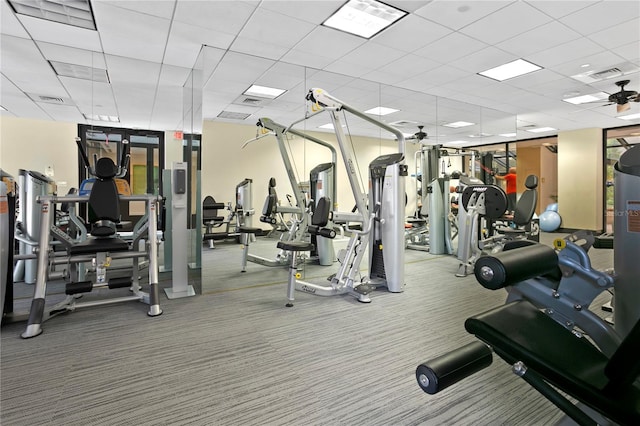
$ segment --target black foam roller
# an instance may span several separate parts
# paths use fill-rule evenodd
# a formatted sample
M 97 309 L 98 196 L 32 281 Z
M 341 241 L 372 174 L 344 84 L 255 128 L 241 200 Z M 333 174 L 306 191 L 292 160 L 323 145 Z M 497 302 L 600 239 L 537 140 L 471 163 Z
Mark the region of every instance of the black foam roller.
M 556 270 L 558 262 L 557 255 L 553 248 L 540 244 L 532 245 L 511 250 L 500 252 L 490 256 L 489 255 L 478 258 L 474 267 L 474 272 L 477 280 L 483 287 L 494 290 L 501 288 L 535 277 L 547 274 Z
M 435 394 L 469 376 L 485 368 L 491 364 L 492 360 L 492 351 L 487 345 L 479 341 L 475 341 L 453 351 L 419 365 L 416 370 L 416 377 L 419 385 L 423 391 L 429 394 Z

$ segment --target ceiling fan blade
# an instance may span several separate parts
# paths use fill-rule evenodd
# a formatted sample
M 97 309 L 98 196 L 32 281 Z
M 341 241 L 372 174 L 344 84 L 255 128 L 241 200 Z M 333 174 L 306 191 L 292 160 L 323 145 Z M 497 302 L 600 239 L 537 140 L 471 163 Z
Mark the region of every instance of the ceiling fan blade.
M 628 102 L 624 104 L 619 104 L 616 106 L 616 110 L 618 114 L 619 113 L 626 111 L 630 109 L 630 106 Z

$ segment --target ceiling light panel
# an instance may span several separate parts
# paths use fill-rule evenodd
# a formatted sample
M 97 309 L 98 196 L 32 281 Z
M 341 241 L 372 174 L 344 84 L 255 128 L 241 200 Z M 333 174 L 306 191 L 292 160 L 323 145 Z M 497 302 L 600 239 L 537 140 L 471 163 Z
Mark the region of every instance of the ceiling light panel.
M 364 38 L 369 39 L 408 14 L 401 10 L 374 0 L 350 0 L 324 22 L 322 25 L 356 35 Z
M 630 114 L 616 117 L 616 118 L 624 120 L 640 119 L 640 113 L 636 113 L 634 114 Z
M 366 113 L 375 115 L 382 116 L 394 113 L 399 111 L 401 110 L 380 106 L 373 108 L 366 111 L 364 112 Z
M 523 75 L 542 69 L 541 67 L 521 59 L 520 59 L 483 71 L 477 74 L 499 81 L 502 81 L 519 76 Z
M 97 30 L 89 0 L 77 0 L 71 1 L 57 0 L 40 0 L 36 1 L 30 0 L 8 0 L 15 13 L 60 23 L 93 30 Z
M 115 116 L 105 115 L 87 114 L 83 114 L 84 118 L 88 120 L 96 121 L 115 122 L 120 122 L 119 117 Z
M 557 129 L 550 127 L 538 127 L 540 128 L 536 128 L 526 129 L 526 131 L 534 133 L 540 133 L 547 132 L 556 131 Z
M 94 68 L 82 65 L 72 64 L 55 61 L 48 61 L 56 73 L 57 75 L 88 80 L 96 82 L 109 83 L 109 78 L 107 72 L 107 70 L 103 69 Z
M 609 94 L 602 92 L 595 93 L 567 98 L 563 99 L 563 101 L 576 105 L 608 99 Z
M 263 98 L 274 99 L 278 97 L 287 91 L 283 89 L 274 88 L 263 86 L 256 85 L 254 84 L 242 93 L 245 95 L 250 96 L 254 96 Z
M 443 125 L 443 126 L 453 128 L 457 128 L 470 126 L 476 124 L 474 123 L 463 121 L 455 121 L 457 122 L 452 122 L 444 124 Z

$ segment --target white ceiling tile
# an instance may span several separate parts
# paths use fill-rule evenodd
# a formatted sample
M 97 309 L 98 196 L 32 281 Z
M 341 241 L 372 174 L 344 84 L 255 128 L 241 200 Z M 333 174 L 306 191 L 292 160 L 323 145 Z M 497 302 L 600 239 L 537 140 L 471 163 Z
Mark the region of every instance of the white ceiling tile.
M 414 77 L 420 74 L 440 67 L 440 64 L 432 60 L 422 57 L 416 55 L 408 54 L 384 66 L 379 68 L 379 71 L 385 72 L 398 75 L 401 78 L 397 81 L 402 81 L 408 78 Z
M 235 52 L 275 60 L 279 59 L 289 51 L 289 48 L 264 41 L 257 44 L 256 40 L 239 36 L 232 42 L 231 49 Z
M 626 61 L 618 55 L 608 51 L 604 51 L 591 55 L 574 59 L 552 67 L 554 71 L 565 76 L 571 76 L 584 73 L 590 71 L 597 72 L 617 67 L 621 69 L 625 69 L 621 64 Z M 587 67 L 583 67 L 583 65 L 588 65 Z
M 119 83 L 136 84 L 142 87 L 156 87 L 161 68 L 161 64 L 158 63 L 112 55 L 105 55 L 108 68 L 109 77 L 112 84 Z
M 352 50 L 340 58 L 336 62 L 343 62 L 355 64 L 359 64 L 366 68 L 375 69 L 381 67 L 394 61 L 405 55 L 405 52 L 400 50 L 385 46 L 372 41 L 368 41 Z
M 542 69 L 531 73 L 509 79 L 503 82 L 503 84 L 527 90 L 531 89 L 534 86 L 540 85 L 551 81 L 555 81 L 564 79 L 564 76 L 553 71 L 544 69 Z
M 93 3 L 93 8 L 96 15 L 96 23 L 101 35 L 102 46 L 106 54 L 121 56 L 160 63 L 162 62 L 169 33 L 170 20 L 147 15 L 111 6 L 102 2 Z
M 560 19 L 562 23 L 584 35 L 591 34 L 633 19 L 637 19 L 640 15 L 640 2 L 636 1 L 608 1 L 596 3 Z
M 596 54 L 602 52 L 604 48 L 585 38 L 580 38 L 534 54 L 530 55 L 527 60 L 534 63 L 539 66 L 546 68 L 552 68 L 557 65 L 579 58 Z
M 375 68 L 364 64 L 348 62 L 340 60 L 337 60 L 323 68 L 327 71 L 334 72 L 340 74 L 350 75 L 356 77 L 361 77 L 375 70 Z
M 425 46 L 432 42 L 452 33 L 452 30 L 443 26 L 415 15 L 409 15 L 399 21 L 373 38 L 376 43 L 406 52 L 412 52 Z
M 18 18 L 30 35 L 33 40 L 64 45 L 86 50 L 101 51 L 101 47 L 100 38 L 97 31 L 82 28 L 46 20 L 18 14 Z
M 634 42 L 623 45 L 617 48 L 612 49 L 612 52 L 626 59 L 627 61 L 635 63 L 638 66 L 640 66 L 640 50 L 638 47 L 638 43 Z
M 247 89 L 257 79 L 274 65 L 274 61 L 258 57 L 245 55 L 233 52 L 229 52 L 224 57 L 215 70 L 211 78 L 214 80 L 218 79 L 223 80 L 245 82 Z
M 183 87 L 188 76 L 191 71 L 190 68 L 174 66 L 173 65 L 163 64 L 161 67 L 159 83 L 160 86 L 172 86 Z
M 636 42 L 637 52 L 640 52 L 640 26 L 637 19 L 631 19 L 631 20 L 618 24 L 614 26 L 598 32 L 590 34 L 588 38 L 593 41 L 606 48 L 612 49 L 621 46 L 625 45 L 631 42 Z
M 60 83 L 54 71 L 42 56 L 32 40 L 9 36 L 3 36 L 1 40 L 1 47 L 0 51 L 2 67 L 2 74 L 8 78 L 12 83 L 20 88 L 23 92 L 51 96 L 68 97 L 63 87 Z
M 454 0 L 450 1 L 433 1 L 421 8 L 415 11 L 415 14 L 455 30 L 458 30 L 489 15 L 494 12 L 509 5 L 513 1 L 501 1 L 503 0 L 491 1 Z
M 171 24 L 171 29 L 167 43 L 164 59 L 164 63 L 177 66 L 193 67 L 199 54 L 203 44 L 215 48 L 227 49 L 235 38 L 233 34 L 223 33 L 214 29 L 205 29 L 197 28 L 197 30 L 191 25 L 176 21 Z
M 57 44 L 53 44 L 40 41 L 36 43 L 42 54 L 46 59 L 71 64 L 81 65 L 99 69 L 107 69 L 106 64 L 104 59 L 104 55 L 100 52 L 85 50 Z
M 491 44 L 495 44 L 508 39 L 531 29 L 538 27 L 547 23 L 552 19 L 543 13 L 525 3 L 518 2 L 509 5 L 493 13 L 482 20 L 471 24 L 461 29 L 460 32 L 484 42 Z M 525 16 L 527 19 L 518 19 Z
M 468 72 L 477 73 L 512 61 L 518 59 L 516 56 L 494 47 L 488 47 L 475 52 L 454 61 L 450 62 L 450 65 Z
M 324 27 L 318 27 L 305 37 L 293 48 L 291 52 L 282 58 L 286 61 L 289 54 L 301 52 L 335 60 L 343 56 L 352 50 L 366 42 L 364 39 L 332 29 Z
M 95 0 L 91 3 L 101 2 L 113 6 L 128 10 L 139 12 L 139 13 L 166 19 L 171 19 L 173 15 L 177 0 L 163 0 L 159 1 L 139 0 Z
M 243 28 L 238 34 L 238 38 L 243 38 L 249 40 L 253 40 L 254 44 L 260 44 L 264 43 L 289 48 L 293 47 L 297 41 L 310 33 L 316 26 L 313 24 L 275 12 L 267 10 L 263 10 L 259 13 L 254 14 Z
M 256 6 L 247 2 L 241 1 L 178 1 L 175 13 L 174 20 L 180 22 L 190 25 L 229 34 L 236 34 L 243 28 L 250 16 L 254 13 Z M 192 29 L 197 32 L 197 28 Z
M 2 74 L 0 74 L 0 104 L 8 110 L 6 112 L 2 110 L 2 115 L 43 119 L 50 119 L 50 117 L 34 102 L 28 97 L 16 86 Z
M 92 113 L 92 109 L 99 108 L 108 110 L 110 115 L 116 115 L 117 108 L 113 96 L 110 84 L 106 83 L 93 82 L 88 80 L 66 77 L 59 77 L 69 95 L 73 98 L 81 112 L 86 113 Z
M 279 0 L 270 0 L 265 2 L 260 2 L 259 15 L 266 10 L 277 12 L 295 18 L 319 25 L 323 22 L 345 3 L 344 0 L 311 0 L 301 1 Z
M 57 121 L 76 123 L 85 121 L 82 115 L 75 106 L 70 106 L 60 105 L 45 103 L 40 103 L 40 107 L 53 119 Z
M 304 67 L 291 64 L 281 63 L 276 63 L 263 74 L 255 81 L 256 84 L 269 87 L 274 87 L 288 90 L 298 85 L 304 81 L 305 77 L 305 72 Z
M 2 1 L 0 5 L 0 32 L 4 35 L 6 35 L 23 38 L 29 38 L 29 34 L 25 30 L 13 11 L 12 9 L 6 1 Z
M 568 0 L 556 0 L 552 1 L 546 0 L 534 0 L 525 2 L 550 16 L 557 19 L 575 12 L 591 5 L 599 0 L 588 0 L 584 1 Z
M 525 59 L 528 55 L 542 51 L 553 47 L 582 37 L 580 34 L 555 21 L 553 21 L 532 30 L 523 33 L 499 43 L 495 46 L 497 47 Z
M 458 32 L 454 32 L 437 41 L 417 50 L 413 53 L 439 62 L 445 64 L 490 46 L 489 45 L 467 36 Z

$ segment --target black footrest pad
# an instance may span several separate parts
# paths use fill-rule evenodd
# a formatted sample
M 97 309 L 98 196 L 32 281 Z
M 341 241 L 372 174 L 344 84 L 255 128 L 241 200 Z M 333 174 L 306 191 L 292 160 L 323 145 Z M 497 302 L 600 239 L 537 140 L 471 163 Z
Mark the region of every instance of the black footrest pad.
M 111 289 L 117 288 L 130 287 L 132 283 L 132 281 L 131 277 L 121 277 L 117 278 L 113 278 L 108 281 L 108 288 Z
M 65 294 L 70 295 L 81 293 L 91 292 L 94 284 L 90 281 L 81 281 L 83 282 L 78 282 L 66 283 L 65 288 Z

